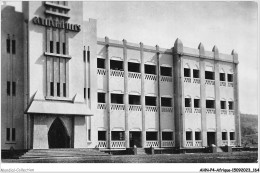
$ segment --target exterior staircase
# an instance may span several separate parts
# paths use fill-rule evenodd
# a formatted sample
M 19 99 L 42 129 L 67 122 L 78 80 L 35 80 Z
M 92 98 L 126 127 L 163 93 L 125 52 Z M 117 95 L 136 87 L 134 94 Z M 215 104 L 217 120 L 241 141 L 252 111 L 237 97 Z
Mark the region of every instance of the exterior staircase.
M 145 152 L 145 148 L 137 148 L 137 155 L 146 155 L 148 153 Z
M 105 156 L 109 155 L 109 154 L 102 152 L 97 149 L 75 149 L 69 148 L 63 149 L 34 149 L 30 150 L 20 157 L 18 158 L 21 159 L 27 159 L 40 158 L 44 158 L 69 157 L 80 157 L 99 156 Z

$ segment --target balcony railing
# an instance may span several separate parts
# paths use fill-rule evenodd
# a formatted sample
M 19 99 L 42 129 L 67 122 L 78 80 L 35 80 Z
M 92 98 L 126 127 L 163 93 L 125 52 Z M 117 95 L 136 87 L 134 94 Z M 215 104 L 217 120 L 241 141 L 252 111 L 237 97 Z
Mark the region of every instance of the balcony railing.
M 97 74 L 100 75 L 106 75 L 106 71 L 108 70 L 99 68 L 97 70 Z
M 202 147 L 202 141 L 200 140 L 196 140 L 195 143 L 195 147 Z
M 229 110 L 229 115 L 234 115 L 234 110 Z
M 161 82 L 173 82 L 173 78 L 169 76 L 161 76 Z
M 129 111 L 142 111 L 142 106 L 140 105 L 129 105 Z
M 220 81 L 220 86 L 226 86 L 226 82 L 224 81 Z
M 141 73 L 129 72 L 128 73 L 128 77 L 131 78 L 137 79 L 141 79 Z
M 162 147 L 174 147 L 175 146 L 175 142 L 170 140 L 163 140 L 162 143 Z
M 185 107 L 185 113 L 192 113 L 192 108 L 190 107 Z
M 236 141 L 234 140 L 230 140 L 230 146 L 236 146 Z
M 97 149 L 98 148 L 107 148 L 107 142 L 105 141 L 98 141 Z
M 228 140 L 222 140 L 222 144 L 220 145 L 224 146 L 228 145 Z
M 207 108 L 206 109 L 206 114 L 215 114 L 215 109 Z
M 125 148 L 125 141 L 111 141 L 111 148 Z
M 205 84 L 208 85 L 215 85 L 215 81 L 214 80 L 206 79 L 205 80 Z
M 125 110 L 125 105 L 123 104 L 111 104 L 111 110 Z
M 106 109 L 106 103 L 98 103 L 97 105 L 97 109 Z
M 158 110 L 157 106 L 146 106 L 146 111 L 153 112 L 157 112 Z
M 145 79 L 148 80 L 152 80 L 156 81 L 157 79 L 157 75 L 149 74 L 145 74 Z
M 200 78 L 194 78 L 193 81 L 193 83 L 198 84 L 200 84 Z
M 228 87 L 233 87 L 234 86 L 233 82 L 228 82 Z
M 201 112 L 201 108 L 194 108 L 194 113 L 200 114 Z
M 184 77 L 184 82 L 189 83 L 191 83 L 191 78 L 189 77 Z
M 227 110 L 225 109 L 221 109 L 221 114 L 226 115 L 227 114 Z
M 110 76 L 120 77 L 124 77 L 124 71 L 116 70 L 110 70 Z
M 173 107 L 163 107 L 161 108 L 162 112 L 173 112 Z
M 159 142 L 157 141 L 146 141 L 146 146 L 145 144 L 146 148 L 155 147 L 159 147 Z
M 184 146 L 189 147 L 193 147 L 193 141 L 191 140 L 186 140 L 186 145 Z

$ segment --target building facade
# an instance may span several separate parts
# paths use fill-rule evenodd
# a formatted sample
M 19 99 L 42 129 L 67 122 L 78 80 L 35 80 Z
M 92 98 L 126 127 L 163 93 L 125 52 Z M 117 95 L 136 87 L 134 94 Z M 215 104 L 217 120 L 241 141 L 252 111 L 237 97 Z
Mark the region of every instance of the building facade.
M 140 44 L 130 43 L 125 40 L 121 41 L 112 40 L 108 38 L 98 38 L 96 20 L 90 18 L 87 22 L 83 20 L 83 2 L 58 1 L 54 2 L 35 2 L 22 2 L 23 11 L 19 13 L 11 6 L 2 6 L 2 24 L 1 33 L 2 37 L 1 66 L 2 97 L 1 120 L 1 142 L 2 149 L 37 149 L 60 148 L 90 148 L 123 149 L 135 146 L 145 148 L 151 147 L 166 148 L 172 147 L 181 148 L 197 148 L 206 147 L 214 144 L 218 146 L 241 146 L 237 67 L 238 63 L 238 54 L 234 51 L 229 55 L 220 53 L 215 45 L 212 51 L 206 51 L 200 42 L 198 49 L 184 47 L 180 39 L 176 40 L 173 48 L 167 49 Z

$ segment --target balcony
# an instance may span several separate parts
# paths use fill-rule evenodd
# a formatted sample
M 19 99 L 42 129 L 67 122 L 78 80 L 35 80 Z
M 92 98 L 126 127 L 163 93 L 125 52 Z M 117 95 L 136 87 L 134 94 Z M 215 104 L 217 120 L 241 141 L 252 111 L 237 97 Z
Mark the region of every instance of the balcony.
M 124 77 L 124 71 L 116 70 L 110 70 L 110 76 L 119 77 Z
M 173 82 L 173 78 L 168 76 L 161 76 L 161 80 L 159 81 L 164 82 Z
M 201 113 L 201 108 L 194 108 L 194 113 L 199 114 Z
M 194 78 L 193 81 L 193 83 L 198 84 L 200 84 L 200 79 L 198 78 Z
M 205 85 L 215 85 L 215 81 L 214 80 L 206 79 L 205 80 Z
M 157 79 L 157 75 L 149 74 L 145 74 L 145 80 L 152 80 L 156 81 Z
M 234 115 L 234 110 L 229 110 L 229 115 Z
M 191 83 L 191 78 L 189 77 L 184 77 L 184 82 L 187 83 Z
M 129 111 L 142 111 L 142 106 L 140 105 L 129 105 Z
M 193 113 L 192 112 L 192 108 L 190 107 L 185 107 L 185 114 Z
M 221 109 L 221 113 L 222 115 L 226 115 L 227 114 L 227 110 L 223 109 Z
M 170 140 L 163 140 L 161 146 L 162 147 L 175 147 L 175 142 Z
M 106 75 L 106 71 L 108 70 L 99 68 L 97 70 L 97 74 L 100 75 Z
M 215 109 L 207 108 L 206 109 L 206 114 L 215 114 L 216 113 Z
M 111 105 L 110 109 L 113 110 L 125 110 L 125 105 L 123 104 L 111 104 Z
M 185 146 L 188 147 L 193 147 L 193 141 L 191 140 L 186 140 L 186 142 Z
M 224 81 L 220 81 L 220 86 L 226 87 L 224 86 L 226 86 L 226 82 Z
M 173 107 L 163 107 L 161 108 L 162 112 L 173 112 Z
M 146 106 L 146 111 L 151 112 L 157 112 L 158 110 L 157 106 Z
M 228 82 L 228 87 L 233 87 L 234 86 L 233 82 Z
M 159 142 L 157 141 L 146 141 L 145 147 L 148 148 L 153 147 L 157 148 L 155 147 L 159 147 Z
M 129 72 L 128 73 L 128 77 L 130 78 L 137 79 L 141 79 L 141 73 Z
M 110 145 L 111 143 L 111 148 L 125 148 L 125 141 L 111 141 L 111 142 Z
M 98 141 L 97 149 L 98 148 L 107 148 L 107 142 L 105 141 Z
M 101 109 L 102 110 L 106 109 L 106 103 L 98 103 L 97 105 L 97 109 Z
M 222 140 L 222 141 L 221 145 L 224 146 L 228 145 L 228 140 Z

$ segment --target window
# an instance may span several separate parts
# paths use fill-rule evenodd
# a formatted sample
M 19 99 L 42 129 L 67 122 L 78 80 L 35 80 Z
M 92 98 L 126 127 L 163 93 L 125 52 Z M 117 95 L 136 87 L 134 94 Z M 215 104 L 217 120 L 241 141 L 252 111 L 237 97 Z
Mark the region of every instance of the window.
M 184 68 L 184 77 L 191 77 L 190 71 L 191 72 L 189 68 Z
M 146 65 L 145 63 L 145 73 L 147 74 L 151 74 L 156 75 L 156 66 L 154 65 Z
M 233 74 L 228 74 L 228 82 L 233 82 Z
M 105 97 L 105 93 L 98 93 L 98 103 L 105 103 L 105 99 L 106 101 Z
M 170 67 L 165 67 L 161 66 L 160 69 L 161 75 L 164 76 L 172 76 L 172 68 Z
M 7 53 L 10 53 L 10 48 L 11 44 L 10 46 L 11 41 L 10 43 L 10 39 L 9 37 L 6 41 L 7 49 Z
M 66 83 L 63 83 L 63 97 L 66 97 Z
M 226 101 L 220 101 L 221 107 L 221 109 L 226 109 Z
M 200 78 L 199 70 L 195 69 L 193 69 L 193 78 Z
M 222 132 L 222 140 L 227 140 L 227 132 Z
M 214 72 L 210 71 L 205 71 L 205 79 L 214 80 Z
M 110 69 L 115 70 L 117 70 L 124 71 L 123 65 L 123 61 L 110 60 Z
M 191 98 L 185 98 L 185 107 L 191 107 Z
M 86 99 L 86 88 L 84 88 L 84 99 Z
M 145 105 L 148 106 L 156 106 L 157 105 L 156 102 L 156 97 L 149 96 L 145 96 Z
M 233 110 L 234 108 L 233 101 L 229 101 L 228 103 L 229 107 L 229 110 Z
M 88 129 L 88 141 L 91 141 L 91 129 Z
M 111 103 L 119 104 L 123 104 L 124 103 L 123 100 L 123 94 L 111 94 Z
M 87 50 L 83 50 L 83 60 L 85 63 L 86 59 L 86 51 Z M 83 48 L 85 49 L 85 47 Z
M 50 53 L 53 53 L 53 41 L 50 41 Z
M 90 99 L 90 88 L 88 88 L 88 99 Z
M 100 68 L 105 69 L 105 59 L 99 58 L 97 58 L 97 68 Z
M 16 133 L 15 128 L 12 128 L 12 141 L 15 141 L 16 137 Z
M 230 140 L 235 140 L 235 132 L 230 132 Z
M 141 105 L 141 97 L 137 95 L 129 95 L 129 104 L 132 105 Z
M 60 83 L 57 83 L 57 96 L 60 97 Z
M 66 45 L 67 44 L 63 43 L 63 53 L 65 56 L 66 52 Z
M 200 108 L 200 99 L 194 99 L 194 108 Z
M 157 141 L 158 137 L 157 132 L 146 132 L 146 140 L 149 141 Z
M 6 131 L 6 140 L 9 141 L 10 141 L 10 128 L 7 128 Z
M 52 82 L 50 82 L 50 95 L 53 96 L 54 96 L 54 83 Z
M 201 132 L 195 132 L 195 140 L 201 140 Z
M 225 81 L 225 73 L 220 73 L 220 81 Z
M 172 99 L 170 98 L 165 97 L 161 97 L 161 106 L 170 107 L 172 107 Z
M 206 108 L 215 108 L 215 101 L 213 100 L 206 100 Z
M 16 52 L 16 41 L 14 40 L 12 40 L 12 53 L 15 54 Z
M 162 140 L 173 140 L 173 132 L 162 132 Z
M 11 86 L 11 85 L 10 81 L 7 81 L 7 95 L 10 96 L 10 92 L 11 88 L 10 90 Z
M 111 134 L 111 139 L 114 140 L 125 140 L 125 135 L 124 131 L 112 131 Z
M 57 54 L 60 54 L 60 43 L 58 42 L 56 42 L 56 50 Z
M 140 65 L 141 64 L 137 63 L 128 62 L 128 70 L 129 72 L 133 72 L 140 73 Z
M 90 62 L 90 51 L 88 49 L 87 54 L 87 62 Z
M 98 141 L 106 141 L 106 131 L 98 131 Z
M 186 140 L 192 140 L 192 131 L 186 131 Z
M 16 94 L 16 82 L 12 82 L 12 95 L 15 96 Z

